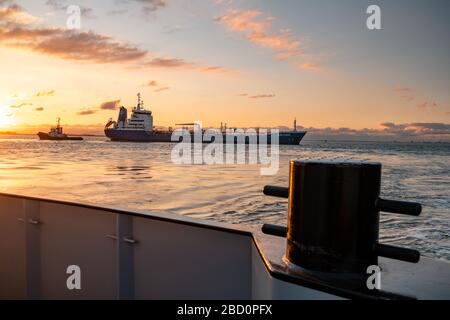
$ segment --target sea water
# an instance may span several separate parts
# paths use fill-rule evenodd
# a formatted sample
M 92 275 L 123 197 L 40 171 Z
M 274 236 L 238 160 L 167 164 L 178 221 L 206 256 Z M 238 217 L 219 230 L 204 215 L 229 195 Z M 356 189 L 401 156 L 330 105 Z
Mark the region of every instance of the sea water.
M 381 213 L 380 235 L 381 242 L 418 249 L 423 255 L 450 261 L 450 143 L 429 143 L 330 141 L 304 141 L 298 146 L 280 146 L 280 168 L 275 176 L 261 176 L 260 165 L 237 164 L 217 165 L 176 165 L 171 160 L 171 151 L 174 145 L 161 143 L 135 143 L 113 142 L 104 137 L 85 137 L 85 141 L 40 141 L 34 136 L 0 136 L 0 192 L 27 195 L 126 208 L 175 213 L 181 215 L 236 224 L 259 225 L 266 223 L 285 225 L 287 216 L 287 200 L 264 196 L 261 191 L 266 184 L 288 186 L 288 164 L 291 159 L 341 158 L 346 159 L 361 159 L 381 162 L 383 166 L 382 187 L 382 196 L 391 199 L 420 202 L 424 207 L 421 216 L 415 217 Z

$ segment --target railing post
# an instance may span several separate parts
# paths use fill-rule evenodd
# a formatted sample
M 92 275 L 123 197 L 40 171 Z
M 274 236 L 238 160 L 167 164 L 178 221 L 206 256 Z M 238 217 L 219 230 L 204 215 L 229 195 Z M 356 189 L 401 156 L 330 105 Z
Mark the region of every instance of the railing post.
M 26 272 L 26 293 L 27 299 L 35 300 L 41 298 L 41 286 L 40 239 L 40 205 L 39 201 L 33 200 L 29 200 L 23 199 L 23 206 L 25 229 L 25 243 L 26 247 L 25 250 Z
M 124 299 L 134 299 L 134 262 L 133 245 L 130 241 L 132 234 L 132 217 L 124 214 L 117 214 L 117 265 L 117 298 L 121 300 Z

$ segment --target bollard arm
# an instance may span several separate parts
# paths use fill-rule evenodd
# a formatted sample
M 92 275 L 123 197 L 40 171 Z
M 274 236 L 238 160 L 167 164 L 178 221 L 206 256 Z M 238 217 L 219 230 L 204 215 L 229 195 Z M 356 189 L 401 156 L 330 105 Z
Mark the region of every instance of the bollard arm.
M 283 198 L 288 198 L 289 196 L 289 189 L 285 187 L 283 187 L 267 185 L 267 186 L 264 187 L 263 192 L 265 195 Z
M 281 237 L 286 238 L 287 236 L 287 227 L 270 224 L 264 224 L 261 229 L 264 234 L 266 234 Z
M 421 204 L 413 202 L 400 201 L 394 200 L 389 200 L 378 198 L 375 204 L 376 208 L 380 211 L 394 213 L 402 214 L 406 215 L 419 216 L 422 210 Z

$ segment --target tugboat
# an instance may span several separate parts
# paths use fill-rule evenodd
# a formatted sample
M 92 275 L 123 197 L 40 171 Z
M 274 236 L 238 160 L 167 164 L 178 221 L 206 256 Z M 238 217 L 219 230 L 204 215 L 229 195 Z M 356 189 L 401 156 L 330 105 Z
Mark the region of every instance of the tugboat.
M 172 139 L 173 130 L 156 130 L 153 126 L 153 118 L 152 111 L 145 109 L 140 95 L 138 92 L 138 101 L 137 106 L 133 108 L 132 113 L 130 118 L 127 117 L 127 109 L 123 106 L 120 107 L 119 114 L 117 122 L 110 119 L 106 125 L 104 131 L 105 135 L 113 141 L 142 142 L 180 142 Z M 297 131 L 296 121 L 294 121 L 294 130 L 290 131 L 279 131 L 279 145 L 299 145 L 307 131 Z M 240 135 L 232 129 L 227 129 L 225 124 L 225 128 L 221 126 L 220 132 L 223 134 L 223 141 L 227 142 L 226 135 L 232 135 L 236 136 Z M 267 133 L 267 139 L 263 139 L 269 144 L 271 143 L 271 135 Z M 246 144 L 251 143 L 246 135 L 245 140 Z M 178 125 L 197 125 L 192 123 Z M 262 135 L 258 135 L 258 142 Z M 192 136 L 195 131 L 191 131 Z M 209 141 L 203 141 L 205 144 Z
M 81 137 L 74 137 L 76 136 L 70 137 L 63 133 L 63 129 L 60 125 L 60 118 L 57 118 L 57 125 L 55 128 L 51 128 L 49 133 L 39 132 L 38 133 L 40 140 L 75 140 L 79 141 L 84 139 Z

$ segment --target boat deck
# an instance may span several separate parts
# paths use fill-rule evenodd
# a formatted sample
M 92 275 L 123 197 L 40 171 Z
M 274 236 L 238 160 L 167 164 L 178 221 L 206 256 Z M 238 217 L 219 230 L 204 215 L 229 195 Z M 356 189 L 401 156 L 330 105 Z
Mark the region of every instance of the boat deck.
M 282 260 L 285 250 L 285 239 L 263 234 L 259 228 L 224 224 L 164 213 L 103 207 L 16 195 L 0 194 L 0 283 L 0 299 L 296 299 L 389 298 L 450 299 L 450 264 L 425 258 L 418 265 L 387 259 L 380 259 L 382 270 L 382 291 L 369 291 L 356 288 L 349 282 L 329 279 L 299 271 L 290 270 Z M 71 264 L 81 268 L 81 290 L 69 290 L 66 283 L 69 276 L 66 271 Z

